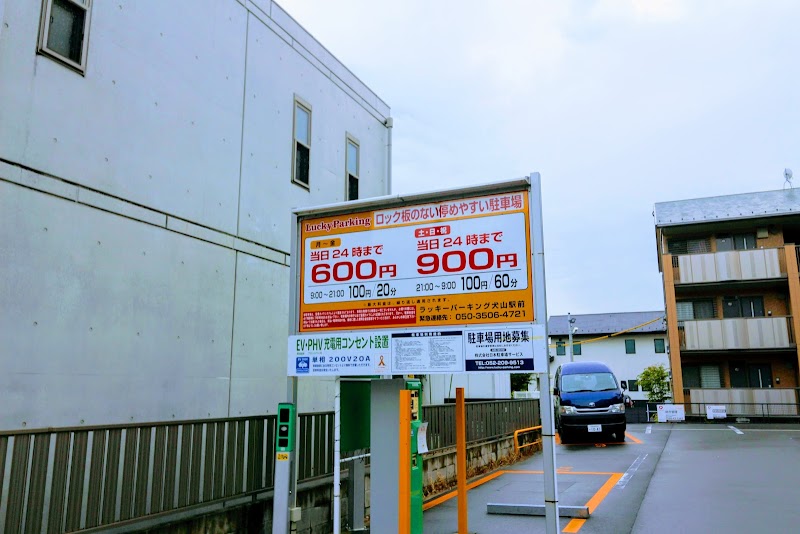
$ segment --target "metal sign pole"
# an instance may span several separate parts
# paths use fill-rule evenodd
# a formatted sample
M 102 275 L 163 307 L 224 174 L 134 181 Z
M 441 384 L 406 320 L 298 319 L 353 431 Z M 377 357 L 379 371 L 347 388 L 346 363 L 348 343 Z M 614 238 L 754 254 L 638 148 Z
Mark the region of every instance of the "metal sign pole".
M 341 534 L 341 466 L 340 460 L 341 456 L 340 442 L 341 432 L 341 380 L 338 376 L 335 378 L 334 395 L 334 456 L 333 460 L 334 464 L 333 499 L 333 534 Z M 350 468 L 350 476 L 353 477 L 353 470 Z M 352 494 L 348 498 L 353 499 Z
M 273 497 L 273 534 L 288 534 L 291 529 L 291 522 L 299 521 L 299 510 L 297 510 L 297 497 L 296 493 L 297 479 L 297 463 L 293 451 L 287 460 L 279 461 L 276 455 L 276 466 Z M 293 213 L 292 217 L 290 251 L 290 287 L 293 292 L 290 296 L 289 305 L 289 337 L 297 333 L 297 301 L 300 275 L 297 258 L 298 250 L 297 242 L 298 236 L 298 215 Z M 298 380 L 296 376 L 287 376 L 287 402 L 293 405 L 296 410 L 298 397 Z M 295 411 L 291 432 L 296 433 L 299 427 Z M 297 436 L 293 435 L 292 441 L 297 442 Z
M 544 494 L 546 530 L 547 534 L 555 534 L 559 533 L 558 516 L 558 496 L 556 474 L 555 439 L 554 417 L 549 370 L 549 356 L 545 360 L 548 364 L 542 369 L 536 369 L 540 374 L 540 410 L 542 422 L 542 440 L 544 463 Z M 545 325 L 545 339 L 548 339 L 547 320 L 545 271 L 544 258 L 541 178 L 539 173 L 533 173 L 529 176 L 531 180 L 531 233 L 533 260 L 535 317 L 536 323 Z

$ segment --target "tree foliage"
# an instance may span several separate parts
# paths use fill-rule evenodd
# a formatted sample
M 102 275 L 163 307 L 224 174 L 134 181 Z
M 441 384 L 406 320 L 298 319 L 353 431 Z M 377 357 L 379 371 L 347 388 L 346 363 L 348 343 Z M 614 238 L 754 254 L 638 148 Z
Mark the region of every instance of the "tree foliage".
M 662 402 L 669 397 L 670 387 L 669 373 L 663 364 L 649 366 L 644 369 L 638 377 L 638 382 L 642 389 L 647 392 L 649 402 Z
M 511 375 L 511 388 L 512 392 L 517 391 L 527 391 L 528 387 L 533 377 L 533 373 L 515 373 Z

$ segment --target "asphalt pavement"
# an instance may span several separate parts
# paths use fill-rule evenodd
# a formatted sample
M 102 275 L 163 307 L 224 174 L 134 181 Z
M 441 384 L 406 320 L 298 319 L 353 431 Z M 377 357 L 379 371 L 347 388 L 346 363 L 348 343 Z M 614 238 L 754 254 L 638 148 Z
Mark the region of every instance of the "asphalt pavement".
M 556 446 L 559 505 L 587 506 L 592 514 L 588 520 L 560 518 L 560 532 L 617 533 L 800 532 L 800 439 L 800 425 L 672 424 L 654 424 L 629 425 L 625 444 L 596 442 Z M 487 514 L 486 503 L 521 504 L 544 504 L 544 478 L 541 452 L 526 460 L 473 481 L 468 495 L 469 513 L 469 533 L 545 533 L 545 518 Z M 429 534 L 449 534 L 457 532 L 457 500 L 453 497 L 427 510 L 424 515 L 424 533 Z

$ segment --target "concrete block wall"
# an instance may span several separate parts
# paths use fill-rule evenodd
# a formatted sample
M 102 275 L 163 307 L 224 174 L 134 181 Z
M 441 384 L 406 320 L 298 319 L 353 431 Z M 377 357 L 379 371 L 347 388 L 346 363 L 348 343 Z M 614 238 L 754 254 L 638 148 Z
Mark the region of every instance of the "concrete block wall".
M 513 437 L 510 437 L 477 444 L 467 447 L 467 475 L 471 476 L 494 467 L 505 462 L 512 462 L 516 456 Z M 444 488 L 455 485 L 457 476 L 456 467 L 456 448 L 452 447 L 430 453 L 424 457 L 424 483 L 427 495 L 440 491 Z

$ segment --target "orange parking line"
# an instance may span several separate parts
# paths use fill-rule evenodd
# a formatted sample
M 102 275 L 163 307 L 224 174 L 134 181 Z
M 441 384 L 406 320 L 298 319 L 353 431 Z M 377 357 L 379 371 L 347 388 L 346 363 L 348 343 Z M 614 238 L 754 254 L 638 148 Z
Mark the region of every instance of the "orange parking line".
M 569 471 L 571 472 L 560 472 L 560 474 L 581 475 L 604 475 L 609 477 L 607 480 L 585 505 L 591 514 L 608 495 L 625 473 L 609 472 Z M 504 474 L 543 474 L 543 471 L 537 470 L 500 470 L 467 485 L 467 489 L 469 490 L 488 482 Z M 423 510 L 427 510 L 457 496 L 458 491 L 453 491 L 430 501 L 423 505 Z M 586 521 L 585 519 L 572 519 L 561 532 L 574 534 L 580 530 Z
M 589 510 L 590 515 L 610 492 L 622 477 L 624 473 L 613 473 L 606 482 L 594 496 L 586 504 Z
M 458 491 L 456 490 L 439 497 L 428 502 L 423 505 L 423 511 L 427 510 L 444 502 L 458 495 Z M 475 481 L 467 485 L 467 491 L 488 482 L 509 471 L 500 470 L 502 471 L 497 471 L 485 477 Z
M 567 475 L 567 474 L 588 475 L 606 475 L 606 476 L 618 474 L 617 472 L 600 472 L 578 471 L 572 471 L 570 467 L 570 470 L 562 472 L 560 468 L 556 473 Z M 543 474 L 543 471 L 539 470 L 507 470 L 503 473 L 514 474 Z
M 572 519 L 565 527 L 562 532 L 567 533 L 577 533 L 586 521 L 585 519 Z
M 638 444 L 642 444 L 642 441 L 630 434 L 626 432 L 625 435 L 630 439 L 636 443 Z
M 588 509 L 591 515 L 597 507 L 607 496 L 624 474 L 622 473 L 606 473 L 610 475 L 608 480 L 602 486 L 585 505 Z M 571 533 L 578 533 L 586 520 L 584 519 L 572 519 L 563 530 L 562 532 Z M 606 474 L 604 473 L 593 473 L 585 472 L 584 474 Z

